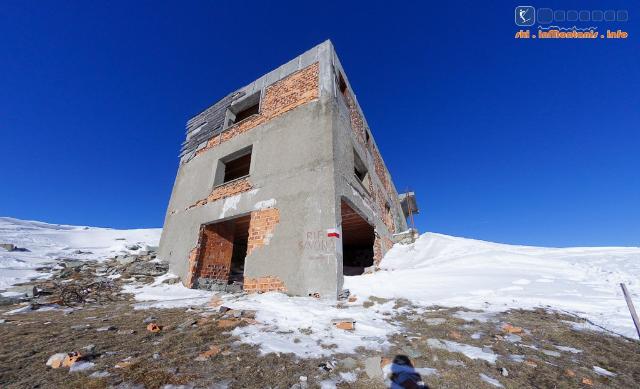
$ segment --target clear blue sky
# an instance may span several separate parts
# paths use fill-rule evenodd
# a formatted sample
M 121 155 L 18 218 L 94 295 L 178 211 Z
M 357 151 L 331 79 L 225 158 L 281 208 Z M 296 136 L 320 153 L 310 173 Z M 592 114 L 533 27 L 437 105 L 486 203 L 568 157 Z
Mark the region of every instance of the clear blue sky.
M 408 2 L 293 2 L 277 5 L 265 1 L 137 2 L 4 1 L 0 7 L 0 215 L 59 223 L 131 228 L 161 226 L 177 168 L 177 156 L 186 120 L 229 92 L 249 82 L 329 37 L 334 43 L 399 191 L 409 186 L 417 192 L 422 213 L 417 219 L 419 229 L 501 242 L 540 245 L 640 245 L 640 49 L 637 1 L 608 1 L 606 7 L 629 9 L 629 39 L 617 41 L 521 41 L 514 39 L 514 2 Z M 525 2 L 526 5 L 586 9 L 602 7 L 603 1 Z

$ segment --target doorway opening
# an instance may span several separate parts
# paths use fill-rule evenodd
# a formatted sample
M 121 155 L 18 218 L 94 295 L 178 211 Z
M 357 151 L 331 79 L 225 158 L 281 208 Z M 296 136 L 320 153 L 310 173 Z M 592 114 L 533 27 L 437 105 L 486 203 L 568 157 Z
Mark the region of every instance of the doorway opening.
M 372 266 L 374 263 L 374 247 L 375 235 L 373 227 L 343 199 L 341 203 L 342 233 L 343 257 L 343 275 L 347 276 L 354 275 L 359 275 L 364 273 L 365 268 Z
M 194 277 L 194 287 L 201 289 L 231 291 L 241 291 L 244 279 L 244 267 L 247 250 L 250 215 L 248 215 L 216 223 L 206 224 L 201 228 L 200 251 Z

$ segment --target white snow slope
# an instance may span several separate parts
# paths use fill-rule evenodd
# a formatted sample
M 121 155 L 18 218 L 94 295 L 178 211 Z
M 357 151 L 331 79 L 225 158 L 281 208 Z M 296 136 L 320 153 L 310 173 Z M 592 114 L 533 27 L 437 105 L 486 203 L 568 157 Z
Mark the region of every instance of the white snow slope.
M 22 252 L 16 251 L 8 252 L 0 247 L 0 290 L 5 289 L 14 284 L 27 281 L 36 278 L 46 278 L 49 274 L 37 272 L 35 269 L 45 264 L 54 262 L 58 258 L 97 259 L 105 259 L 118 253 L 128 251 L 125 246 L 132 244 L 157 246 L 162 229 L 147 229 L 119 230 L 115 229 L 51 224 L 34 221 L 28 221 L 5 217 L 0 217 L 0 243 L 12 243 L 21 248 L 26 248 L 30 252 Z M 73 254 L 77 250 L 93 254 Z
M 413 245 L 395 245 L 387 254 L 381 263 L 382 270 L 373 274 L 346 278 L 345 287 L 360 297 L 373 296 L 388 298 L 406 298 L 422 305 L 463 306 L 468 308 L 498 311 L 514 308 L 530 308 L 541 307 L 572 312 L 610 330 L 636 339 L 634 327 L 619 285 L 620 281 L 626 283 L 636 301 L 640 301 L 640 248 L 623 247 L 547 248 L 500 244 L 425 232 Z

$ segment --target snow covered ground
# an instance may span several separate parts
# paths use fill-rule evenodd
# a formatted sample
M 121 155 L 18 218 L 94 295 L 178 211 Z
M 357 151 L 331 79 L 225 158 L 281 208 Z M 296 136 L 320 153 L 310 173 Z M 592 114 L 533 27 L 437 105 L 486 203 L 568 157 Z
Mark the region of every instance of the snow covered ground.
M 627 336 L 636 338 L 635 330 L 619 285 L 621 281 L 627 284 L 635 301 L 640 301 L 640 248 L 622 247 L 563 248 L 546 248 L 500 244 L 433 233 L 424 233 L 413 245 L 395 245 L 381 263 L 382 270 L 373 274 L 346 278 L 345 287 L 360 297 L 373 296 L 388 298 L 405 298 L 422 305 L 463 306 L 468 308 L 498 311 L 514 308 L 529 308 L 544 307 L 571 312 L 591 320 L 598 325 Z
M 21 248 L 25 248 L 29 250 L 24 252 L 16 251 L 8 252 L 0 247 L 0 290 L 6 289 L 11 285 L 37 278 L 46 278 L 48 274 L 35 271 L 38 267 L 55 262 L 56 258 L 104 259 L 117 253 L 127 251 L 125 246 L 133 244 L 157 246 L 159 241 L 161 229 L 146 229 L 120 230 L 104 228 L 49 224 L 35 221 L 28 221 L 5 217 L 0 217 L 0 243 L 11 243 Z M 75 254 L 76 250 L 92 254 Z
M 277 293 L 243 296 L 223 295 L 224 305 L 237 309 L 257 310 L 257 324 L 237 328 L 233 331 L 246 342 L 260 345 L 263 352 L 291 352 L 307 356 L 327 355 L 337 351 L 352 352 L 359 346 L 380 349 L 387 345 L 387 336 L 402 329 L 387 319 L 398 311 L 393 309 L 394 302 L 377 303 L 366 309 L 362 304 L 370 296 L 392 299 L 406 298 L 421 306 L 459 306 L 492 312 L 515 308 L 547 307 L 577 314 L 616 332 L 635 338 L 634 328 L 618 284 L 625 281 L 637 302 L 640 294 L 640 248 L 544 248 L 499 244 L 426 232 L 412 245 L 396 245 L 381 262 L 381 271 L 368 275 L 346 277 L 345 286 L 359 299 L 339 309 L 334 302 L 305 297 L 288 297 Z M 161 229 L 122 230 L 56 225 L 0 217 L 0 243 L 13 243 L 31 252 L 6 252 L 0 248 L 0 291 L 12 284 L 36 277 L 47 277 L 34 269 L 61 257 L 102 259 L 127 250 L 126 245 L 135 244 L 157 246 Z M 154 307 L 175 307 L 206 304 L 214 293 L 187 289 L 180 284 L 168 284 L 161 282 L 171 274 L 159 277 L 153 285 L 127 285 L 124 290 L 135 294 L 138 308 Z M 357 332 L 344 331 L 333 328 L 330 320 L 342 317 L 356 319 Z M 74 254 L 75 250 L 89 251 L 93 254 Z

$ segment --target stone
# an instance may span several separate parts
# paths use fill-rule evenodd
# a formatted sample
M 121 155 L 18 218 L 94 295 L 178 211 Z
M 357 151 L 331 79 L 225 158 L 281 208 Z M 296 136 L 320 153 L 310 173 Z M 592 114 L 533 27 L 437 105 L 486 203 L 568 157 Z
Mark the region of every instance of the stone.
M 10 252 L 15 250 L 16 248 L 17 247 L 13 244 L 9 243 L 1 243 L 0 246 L 0 248 L 2 248 L 6 250 L 6 251 L 10 251 Z
M 514 334 L 518 334 L 523 332 L 523 329 L 520 327 L 514 326 L 509 323 L 507 323 L 503 325 L 502 330 L 507 333 Z
M 431 326 L 440 325 L 444 324 L 446 321 L 446 319 L 444 318 L 426 318 L 428 319 L 424 319 L 424 321 L 426 324 Z
M 448 333 L 448 337 L 457 340 L 462 340 L 463 338 L 463 336 L 459 331 L 453 330 Z
M 104 326 L 106 327 L 101 327 L 96 329 L 96 331 L 100 332 L 111 331 L 115 331 L 118 329 L 114 326 Z
M 402 348 L 403 353 L 411 359 L 414 359 L 422 357 L 423 355 L 421 352 L 414 348 L 409 346 Z
M 357 366 L 357 362 L 354 358 L 348 357 L 339 361 L 339 362 L 344 369 L 349 370 L 354 370 Z
M 153 322 L 152 322 L 148 324 L 146 328 L 149 332 L 157 333 L 161 331 L 163 327 Z
M 120 256 L 116 257 L 116 261 L 121 265 L 129 265 L 133 263 L 137 260 L 137 257 L 132 255 L 128 255 L 124 256 Z
M 566 369 L 564 372 L 565 376 L 570 377 L 575 377 L 576 373 L 572 370 L 570 369 Z
M 134 262 L 125 268 L 126 272 L 132 275 L 137 276 L 135 275 L 151 276 L 153 277 L 162 275 L 168 272 L 168 264 L 161 262 Z
M 79 361 L 82 356 L 83 355 L 78 352 L 73 351 L 75 352 L 68 353 L 65 357 L 62 362 L 62 366 L 65 367 L 70 367 L 74 364 Z
M 220 328 L 226 328 L 233 327 L 239 324 L 240 322 L 240 320 L 233 318 L 235 319 L 221 319 L 217 321 L 217 327 Z
M 131 244 L 129 245 L 125 245 L 126 249 L 133 251 L 139 250 L 141 247 L 139 245 L 135 244 Z
M 505 377 L 508 377 L 509 374 L 507 369 L 503 367 L 502 369 L 501 367 L 501 375 Z
M 525 360 L 523 363 L 528 366 L 535 368 L 538 366 L 537 363 L 531 360 Z
M 591 386 L 593 385 L 593 381 L 590 379 L 585 377 L 585 378 L 582 379 L 582 384 L 586 385 Z
M 56 369 L 61 367 L 63 362 L 67 355 L 66 353 L 58 353 L 50 356 L 46 363 L 46 366 Z
M 74 363 L 70 366 L 69 372 L 71 373 L 85 371 L 94 367 L 96 363 L 85 361 L 79 361 Z
M 153 316 L 149 316 L 143 320 L 143 324 L 148 324 L 157 321 L 157 318 Z
M 105 378 L 110 376 L 110 373 L 106 371 L 98 371 L 89 375 L 90 378 L 97 378 L 95 379 L 101 378 Z
M 559 357 L 561 356 L 560 352 L 555 351 L 551 350 L 546 350 L 544 349 L 540 351 L 546 355 L 555 357 Z
M 383 372 L 381 366 L 381 359 L 380 355 L 375 357 L 370 357 L 365 360 L 365 372 L 370 379 L 374 379 L 381 380 L 383 379 Z
M 205 361 L 209 359 L 214 356 L 218 355 L 221 351 L 220 347 L 215 345 L 211 345 L 208 350 L 198 355 L 199 356 L 194 359 L 197 361 Z

